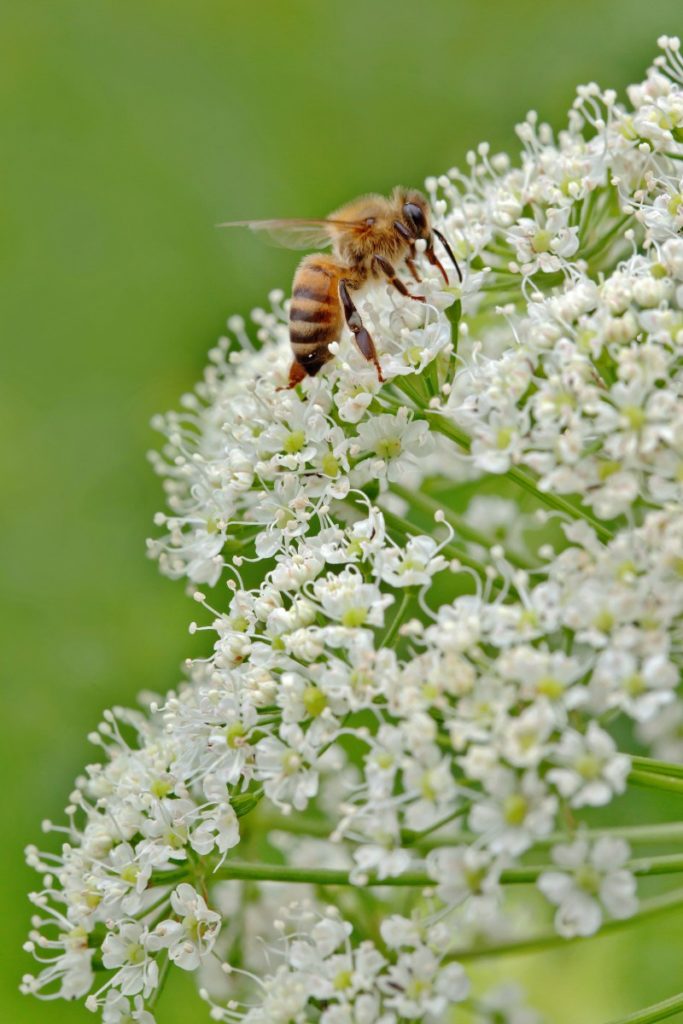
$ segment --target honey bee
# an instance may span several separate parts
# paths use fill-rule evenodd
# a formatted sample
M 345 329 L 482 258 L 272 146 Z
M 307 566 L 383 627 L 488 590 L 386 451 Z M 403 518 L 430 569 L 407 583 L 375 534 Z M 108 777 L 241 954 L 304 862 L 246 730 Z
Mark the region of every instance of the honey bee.
M 375 194 L 360 197 L 343 206 L 324 219 L 264 220 L 229 222 L 220 227 L 242 226 L 267 233 L 279 244 L 295 249 L 332 248 L 332 254 L 317 252 L 304 257 L 295 271 L 289 315 L 289 329 L 293 360 L 289 373 L 288 387 L 293 388 L 307 376 L 315 376 L 333 356 L 329 349 L 330 344 L 339 339 L 345 320 L 364 359 L 373 364 L 381 383 L 384 379 L 373 341 L 351 297 L 351 293 L 384 279 L 402 295 L 416 301 L 425 301 L 425 296 L 411 293 L 395 269 L 405 264 L 416 283 L 421 281 L 415 262 L 417 240 L 425 240 L 425 255 L 430 264 L 438 268 L 447 285 L 450 281 L 434 250 L 434 236 L 440 241 L 462 282 L 462 274 L 450 246 L 442 234 L 431 226 L 428 200 L 419 190 L 395 187 L 389 198 Z

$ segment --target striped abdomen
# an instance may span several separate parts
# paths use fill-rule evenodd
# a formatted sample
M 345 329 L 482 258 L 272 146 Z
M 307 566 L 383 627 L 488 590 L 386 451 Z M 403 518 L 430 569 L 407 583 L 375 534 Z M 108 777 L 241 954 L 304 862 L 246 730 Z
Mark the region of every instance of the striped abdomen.
M 297 269 L 294 279 L 289 319 L 290 338 L 294 357 L 309 376 L 314 376 L 326 362 L 332 358 L 328 348 L 330 343 L 339 339 L 343 320 L 338 290 L 340 279 L 345 269 L 333 257 L 317 254 L 305 257 Z

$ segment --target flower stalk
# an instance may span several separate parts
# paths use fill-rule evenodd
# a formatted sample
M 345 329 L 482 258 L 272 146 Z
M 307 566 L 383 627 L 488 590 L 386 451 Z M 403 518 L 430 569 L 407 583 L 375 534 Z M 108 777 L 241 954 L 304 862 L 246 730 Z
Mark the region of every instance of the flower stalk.
M 541 489 L 530 474 L 517 466 L 511 466 L 504 471 L 503 475 L 534 497 L 539 503 L 564 514 L 573 519 L 583 519 L 595 532 L 600 539 L 607 543 L 613 536 L 612 531 L 584 509 L 561 496 Z M 431 428 L 451 440 L 466 453 L 471 451 L 471 439 L 460 429 L 442 415 L 435 413 L 425 413 Z
M 635 923 L 680 909 L 683 904 L 683 889 L 678 889 L 664 895 L 655 897 L 643 902 L 638 912 L 628 919 L 616 919 L 605 922 L 600 931 L 593 936 L 565 938 L 551 931 L 534 937 L 517 939 L 509 942 L 476 949 L 457 949 L 451 954 L 454 959 L 461 962 L 477 959 L 541 952 L 569 943 L 575 943 L 619 931 Z
M 678 994 L 634 1013 L 610 1022 L 610 1024 L 655 1024 L 655 1022 L 666 1019 L 683 1010 L 683 994 Z

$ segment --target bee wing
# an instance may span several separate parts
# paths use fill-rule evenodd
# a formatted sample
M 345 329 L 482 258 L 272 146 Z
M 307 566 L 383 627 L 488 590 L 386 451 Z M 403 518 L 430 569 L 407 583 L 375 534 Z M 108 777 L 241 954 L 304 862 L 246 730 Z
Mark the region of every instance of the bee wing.
M 366 228 L 362 222 L 321 219 L 271 219 L 267 220 L 240 221 L 221 223 L 217 227 L 246 227 L 253 231 L 265 233 L 274 244 L 291 249 L 317 249 L 326 247 L 332 243 L 337 228 L 348 230 Z

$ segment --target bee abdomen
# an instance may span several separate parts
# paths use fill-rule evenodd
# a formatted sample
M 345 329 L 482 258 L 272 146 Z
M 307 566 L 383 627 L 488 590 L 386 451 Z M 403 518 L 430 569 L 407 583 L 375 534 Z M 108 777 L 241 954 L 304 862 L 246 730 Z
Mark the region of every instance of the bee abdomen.
M 326 324 L 320 325 L 294 322 L 290 324 L 290 338 L 293 355 L 298 362 L 312 375 L 326 362 L 330 359 L 329 344 L 339 338 L 339 328 L 333 324 Z
M 290 339 L 294 356 L 310 375 L 314 375 L 329 358 L 328 345 L 339 337 L 341 326 L 341 309 L 338 294 L 338 268 L 324 257 L 311 256 L 303 261 L 295 276 L 289 318 Z
M 312 323 L 317 324 L 330 323 L 335 320 L 337 314 L 335 308 L 329 305 L 316 302 L 304 301 L 294 299 L 290 308 L 289 318 L 291 323 Z

